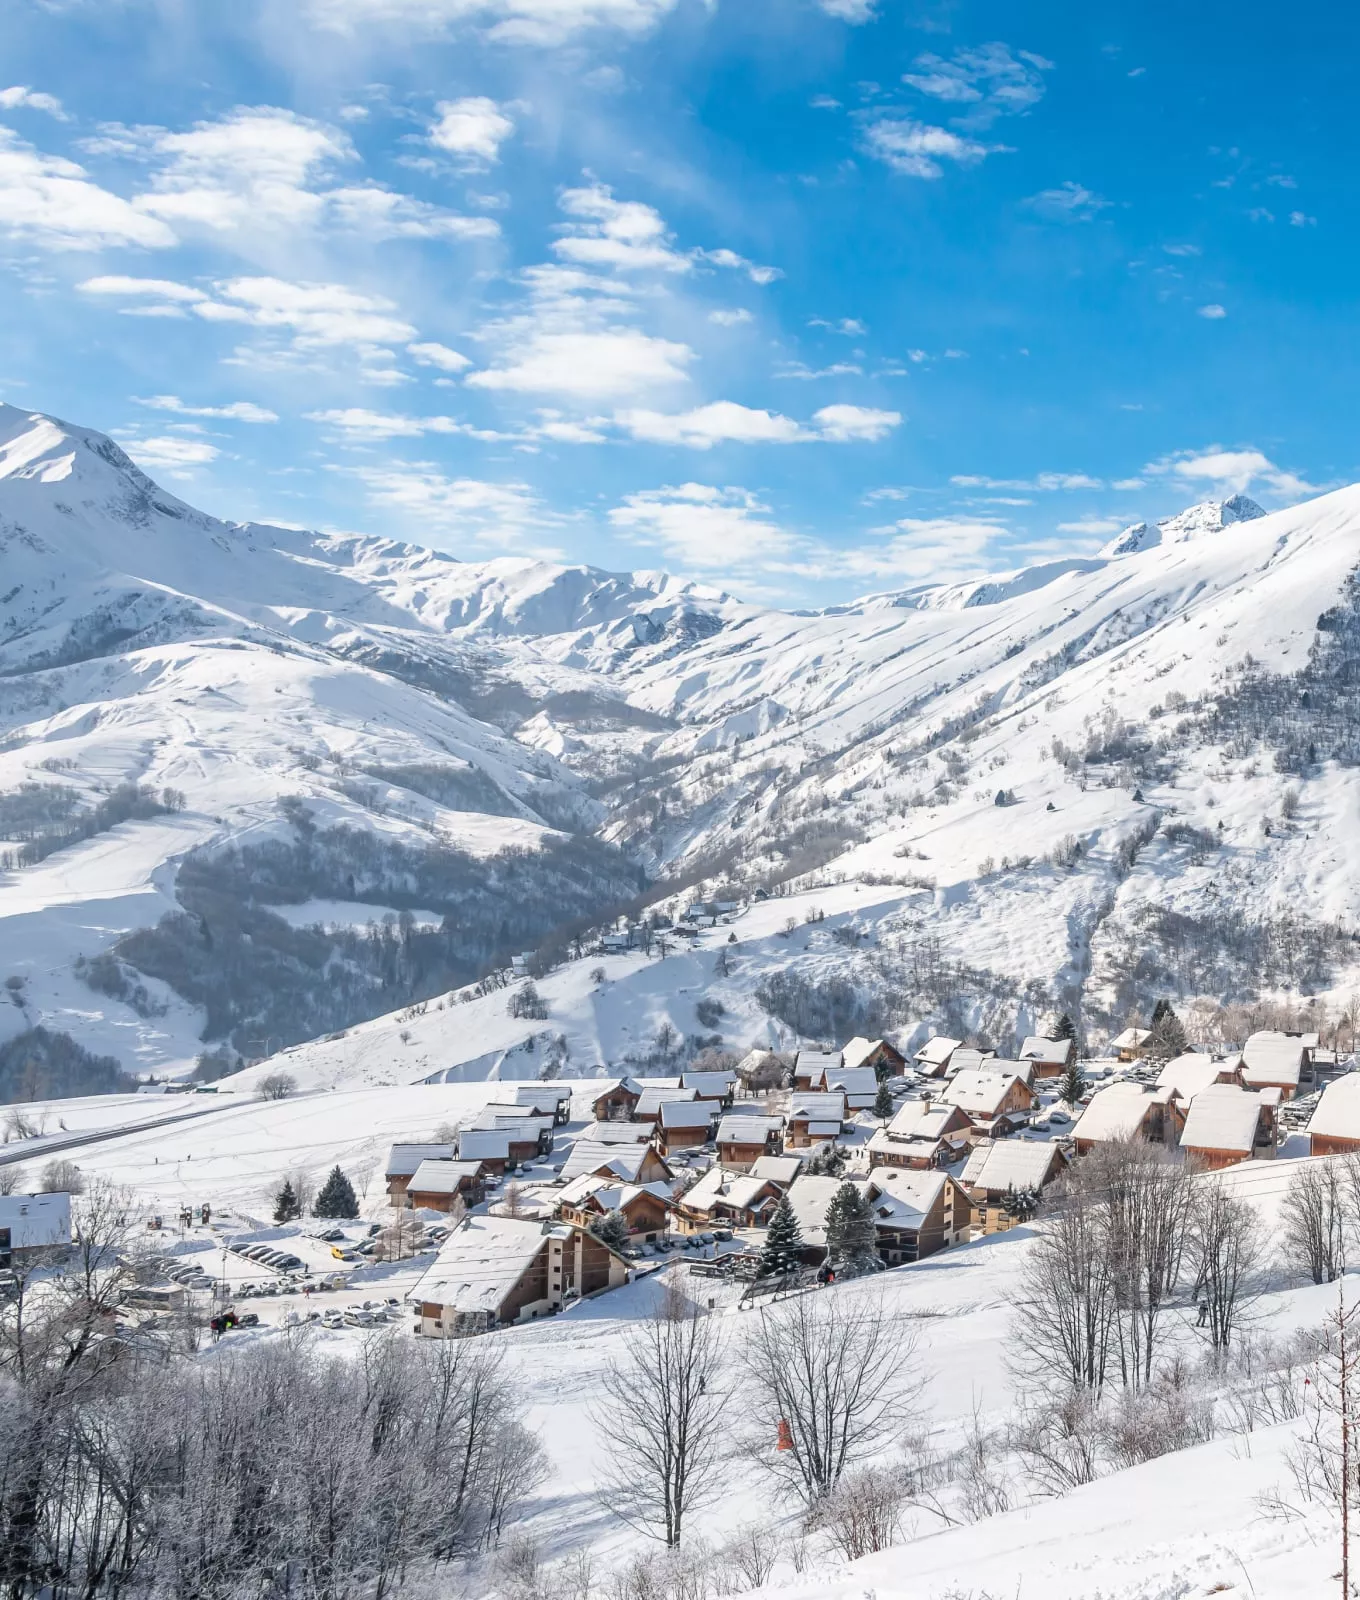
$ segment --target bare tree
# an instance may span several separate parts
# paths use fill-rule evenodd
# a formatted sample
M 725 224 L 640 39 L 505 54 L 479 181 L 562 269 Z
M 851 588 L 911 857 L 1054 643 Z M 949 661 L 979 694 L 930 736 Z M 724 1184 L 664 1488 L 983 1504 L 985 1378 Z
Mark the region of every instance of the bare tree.
M 85 1187 L 85 1180 L 80 1168 L 69 1159 L 57 1158 L 45 1164 L 42 1170 L 40 1183 L 41 1193 L 64 1193 L 75 1195 L 82 1193 Z
M 607 1368 L 600 1379 L 605 1398 L 598 1415 L 611 1440 L 610 1463 L 601 1480 L 601 1500 L 630 1526 L 671 1547 L 680 1544 L 687 1516 L 716 1492 L 720 1459 L 719 1446 L 726 1422 L 727 1392 L 721 1380 L 722 1350 L 718 1321 L 692 1310 L 679 1314 L 664 1305 L 660 1313 L 638 1327 L 617 1364 Z
M 1105 1383 L 1116 1319 L 1116 1270 L 1107 1250 L 1106 1224 L 1099 1198 L 1082 1182 L 1079 1168 L 1074 1181 L 1055 1197 L 1053 1211 L 1037 1235 L 1015 1312 L 1026 1371 L 1036 1364 L 1063 1377 L 1074 1388 L 1100 1391 Z
M 813 1528 L 824 1533 L 832 1547 L 847 1561 L 889 1548 L 901 1534 L 903 1512 L 909 1497 L 909 1485 L 904 1475 L 890 1466 L 863 1466 L 846 1471 L 837 1484 L 816 1504 L 810 1521 Z
M 728 1574 L 726 1581 L 736 1592 L 763 1588 L 772 1575 L 781 1553 L 782 1542 L 773 1530 L 759 1523 L 742 1529 L 718 1554 Z M 739 1584 L 733 1581 L 732 1574 L 741 1580 Z
M 257 1089 L 258 1097 L 265 1100 L 280 1100 L 291 1097 L 296 1091 L 297 1083 L 293 1075 L 286 1072 L 276 1071 L 267 1075 L 260 1080 Z
M 1347 1225 L 1345 1174 L 1333 1160 L 1298 1162 L 1282 1207 L 1282 1237 L 1291 1257 L 1307 1270 L 1315 1284 L 1334 1281 L 1344 1268 Z
M 1201 1179 L 1197 1184 L 1191 1211 L 1190 1249 L 1200 1301 L 1199 1325 L 1205 1329 L 1215 1354 L 1225 1352 L 1247 1308 L 1260 1291 L 1260 1269 L 1264 1250 L 1261 1226 L 1252 1206 L 1226 1191 L 1218 1181 Z
M 24 1168 L 12 1163 L 0 1167 L 0 1195 L 9 1195 L 26 1192 L 23 1186 L 25 1181 Z
M 847 1470 L 884 1445 L 921 1385 L 914 1368 L 915 1333 L 889 1312 L 881 1293 L 851 1293 L 848 1287 L 822 1295 L 803 1295 L 761 1312 L 749 1344 L 754 1385 L 750 1410 L 761 1431 L 756 1442 L 759 1458 L 789 1490 L 811 1507 L 833 1489 Z

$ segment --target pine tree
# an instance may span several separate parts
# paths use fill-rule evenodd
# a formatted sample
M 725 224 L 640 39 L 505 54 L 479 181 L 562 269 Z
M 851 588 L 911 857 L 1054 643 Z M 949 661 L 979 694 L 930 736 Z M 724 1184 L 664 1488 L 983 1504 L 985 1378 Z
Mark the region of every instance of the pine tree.
M 595 1221 L 589 1230 L 593 1236 L 616 1251 L 622 1251 L 630 1242 L 630 1233 L 627 1221 L 622 1212 L 616 1210 L 607 1213 Z
M 1072 1040 L 1075 1036 L 1075 1027 L 1069 1014 L 1063 1013 L 1056 1024 L 1052 1034 L 1053 1040 Z
M 847 1182 L 839 1187 L 828 1204 L 823 1223 L 827 1254 L 833 1266 L 839 1267 L 843 1259 L 845 1233 L 848 1217 L 854 1206 L 856 1189 L 854 1184 Z
M 1182 1024 L 1167 1002 L 1159 1002 L 1150 1034 L 1143 1047 L 1143 1053 L 1148 1060 L 1155 1063 L 1163 1063 L 1187 1052 L 1190 1048 L 1188 1039 Z
M 1038 1211 L 1041 1199 L 1039 1191 L 1032 1188 L 1011 1189 L 1001 1198 L 1000 1204 L 1003 1211 L 1018 1223 L 1031 1221 Z
M 1172 1012 L 1171 1002 L 1165 998 L 1161 998 L 1155 1004 L 1149 1027 L 1154 1029 L 1164 1017 Z
M 796 1271 L 800 1264 L 803 1241 L 799 1223 L 786 1194 L 781 1196 L 770 1222 L 761 1253 L 758 1277 L 784 1276 Z
M 873 1115 L 885 1123 L 892 1117 L 894 1111 L 894 1102 L 892 1094 L 886 1081 L 879 1083 L 873 1109 Z
M 313 1206 L 313 1215 L 318 1218 L 337 1219 L 349 1219 L 357 1217 L 359 1212 L 358 1202 L 352 1185 L 337 1164 L 331 1171 Z
M 281 1187 L 276 1193 L 273 1217 L 275 1222 L 282 1223 L 297 1219 L 301 1212 L 291 1181 L 286 1177 Z
M 1075 1109 L 1086 1089 L 1086 1079 L 1080 1061 L 1074 1056 L 1064 1072 L 1059 1084 L 1059 1093 L 1062 1100 Z
M 837 1192 L 828 1208 L 826 1220 L 826 1238 L 828 1259 L 839 1274 L 848 1274 L 876 1270 L 878 1263 L 876 1226 L 872 1206 L 863 1185 L 847 1182 Z

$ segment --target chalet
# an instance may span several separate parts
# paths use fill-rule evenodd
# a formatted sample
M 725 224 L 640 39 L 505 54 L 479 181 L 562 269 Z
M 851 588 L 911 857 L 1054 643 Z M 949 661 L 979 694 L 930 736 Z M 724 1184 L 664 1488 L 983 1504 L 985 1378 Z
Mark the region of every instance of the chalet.
M 1066 1169 L 1067 1160 L 1058 1144 L 1023 1138 L 996 1142 L 985 1142 L 977 1144 L 958 1180 L 968 1196 L 972 1209 L 973 1236 L 978 1237 L 1006 1230 L 1015 1225 L 1015 1218 L 1006 1211 L 1004 1202 L 1008 1194 L 1030 1191 L 1038 1193 Z
M 682 1101 L 673 1100 L 664 1102 L 660 1106 L 656 1132 L 657 1144 L 663 1155 L 669 1155 L 678 1150 L 705 1145 L 712 1137 L 719 1112 L 716 1102 L 697 1099 Z
M 972 1212 L 966 1195 L 956 1180 L 943 1172 L 923 1172 L 878 1168 L 870 1171 L 866 1188 L 874 1214 L 879 1254 L 885 1265 L 891 1267 L 920 1260 L 968 1238 Z
M 730 1108 L 733 1101 L 737 1079 L 735 1071 L 705 1071 L 701 1072 L 686 1072 L 682 1077 L 682 1089 L 693 1091 L 700 1099 L 715 1102 L 724 1110 Z
M 608 1081 L 597 1089 L 591 1102 L 592 1115 L 596 1121 L 631 1120 L 642 1091 L 632 1079 L 625 1079 Z
M 804 1157 L 795 1154 L 761 1156 L 755 1163 L 749 1175 L 775 1182 L 782 1188 L 787 1188 L 799 1174 L 804 1164 Z
M 1315 1156 L 1340 1154 L 1360 1149 L 1360 1072 L 1353 1071 L 1335 1080 L 1325 1088 L 1308 1126 L 1310 1154 Z
M 60 1249 L 71 1244 L 72 1235 L 70 1194 L 63 1191 L 0 1195 L 0 1270 L 10 1270 L 15 1263 L 40 1252 Z
M 502 1129 L 483 1129 L 470 1128 L 460 1130 L 457 1145 L 457 1160 L 481 1162 L 483 1176 L 499 1177 L 519 1165 L 523 1157 L 512 1157 L 512 1148 L 515 1144 L 516 1137 L 514 1132 Z M 536 1149 L 536 1139 L 532 1148 Z M 519 1146 L 523 1150 L 523 1140 Z
M 914 1059 L 917 1066 L 926 1076 L 943 1077 L 948 1069 L 953 1052 L 960 1047 L 962 1041 L 942 1036 L 935 1036 L 926 1042 L 916 1053 Z
M 681 1197 L 677 1205 L 677 1224 L 682 1232 L 693 1233 L 719 1225 L 742 1227 L 766 1225 L 783 1191 L 781 1185 L 769 1179 L 730 1172 L 715 1166 Z
M 478 1204 L 484 1197 L 481 1162 L 469 1160 L 425 1159 L 412 1175 L 403 1197 L 403 1203 L 410 1207 L 450 1213 L 460 1205 L 468 1207 Z
M 512 1134 L 511 1155 L 512 1165 L 519 1165 L 552 1152 L 556 1123 L 553 1114 L 538 1115 L 529 1107 L 488 1105 L 471 1124 L 472 1129 L 486 1131 L 506 1131 Z
M 924 1170 L 947 1163 L 967 1147 L 972 1126 L 968 1115 L 959 1105 L 914 1099 L 903 1104 L 885 1128 L 875 1131 L 867 1145 L 871 1164 L 914 1170 Z
M 1188 1052 L 1173 1058 L 1165 1064 L 1157 1076 L 1156 1085 L 1160 1088 L 1174 1090 L 1181 1100 L 1187 1104 L 1203 1089 L 1214 1083 L 1233 1083 L 1243 1087 L 1240 1056 L 1214 1057 L 1200 1052 Z
M 659 1123 L 662 1107 L 668 1104 L 697 1101 L 698 1097 L 696 1091 L 677 1087 L 645 1088 L 634 1109 L 633 1121 L 651 1123 L 654 1127 Z
M 623 1121 L 617 1122 L 605 1122 L 588 1123 L 579 1136 L 579 1141 L 612 1144 L 646 1144 L 654 1137 L 655 1127 L 651 1123 Z
M 1281 1095 L 1277 1086 L 1257 1091 L 1232 1084 L 1213 1084 L 1200 1091 L 1191 1102 L 1180 1140 L 1182 1151 L 1199 1166 L 1215 1170 L 1252 1159 L 1269 1159 L 1275 1156 L 1278 1136 L 1277 1116 Z
M 642 1185 L 614 1183 L 594 1175 L 586 1175 L 565 1186 L 559 1193 L 561 1216 L 564 1221 L 589 1229 L 606 1216 L 617 1213 L 624 1218 L 631 1239 L 641 1243 L 652 1243 L 668 1230 L 673 1205 L 668 1184 L 660 1182 Z
M 846 1096 L 847 1110 L 852 1113 L 858 1111 L 871 1111 L 876 1101 L 879 1084 L 877 1076 L 871 1067 L 849 1068 L 830 1069 L 824 1076 L 824 1086 L 828 1091 L 840 1090 Z
M 992 1064 L 997 1060 L 996 1051 L 966 1046 L 960 1046 L 952 1052 L 948 1065 L 941 1076 L 951 1078 L 964 1071 L 983 1071 L 994 1070 Z M 1030 1081 L 1033 1069 L 1027 1062 L 1026 1067 L 1027 1074 L 1026 1081 Z
M 836 1194 L 846 1180 L 838 1177 L 805 1174 L 799 1176 L 787 1190 L 787 1197 L 797 1219 L 804 1248 L 804 1259 L 813 1265 L 821 1262 L 826 1256 L 826 1237 L 825 1224 L 827 1210 Z
M 1173 1089 L 1123 1081 L 1112 1084 L 1096 1093 L 1074 1125 L 1073 1134 L 1078 1155 L 1086 1155 L 1096 1144 L 1126 1142 L 1135 1140 L 1175 1147 L 1179 1139 L 1184 1117 L 1184 1106 Z
M 841 1053 L 844 1066 L 849 1069 L 870 1068 L 875 1072 L 877 1078 L 882 1079 L 901 1075 L 906 1070 L 906 1057 L 890 1043 L 884 1039 L 871 1040 L 857 1035 L 845 1045 Z
M 827 1088 L 826 1075 L 829 1071 L 838 1071 L 844 1066 L 840 1052 L 826 1052 L 800 1049 L 795 1058 L 792 1085 L 795 1090 L 819 1090 Z
M 552 1115 L 556 1124 L 561 1127 L 571 1120 L 572 1089 L 565 1084 L 533 1084 L 501 1085 L 498 1090 L 503 1094 L 508 1090 L 513 1104 L 529 1108 L 537 1114 Z
M 762 1156 L 778 1154 L 782 1144 L 783 1118 L 730 1112 L 720 1120 L 717 1133 L 718 1160 L 722 1167 L 737 1171 L 748 1171 Z
M 965 1113 L 973 1129 L 991 1134 L 1009 1131 L 1025 1122 L 1035 1102 L 1035 1093 L 1022 1075 L 1013 1071 L 960 1072 L 951 1080 L 941 1096 L 943 1102 L 957 1107 Z
M 408 1204 L 404 1198 L 410 1179 L 424 1160 L 454 1160 L 455 1146 L 451 1143 L 398 1143 L 391 1147 L 386 1166 L 386 1186 L 389 1204 L 399 1207 Z
M 1242 1080 L 1248 1089 L 1278 1088 L 1286 1101 L 1297 1094 L 1301 1080 L 1312 1079 L 1312 1053 L 1318 1046 L 1318 1034 L 1287 1033 L 1274 1031 L 1260 1031 L 1249 1036 L 1242 1050 Z
M 461 1337 L 532 1320 L 555 1312 L 570 1300 L 597 1294 L 629 1281 L 628 1259 L 586 1231 L 565 1223 L 545 1226 L 535 1221 L 478 1214 L 467 1217 L 446 1241 L 407 1299 L 415 1310 L 415 1334 L 426 1337 Z
M 669 1180 L 674 1175 L 663 1157 L 649 1144 L 604 1144 L 578 1139 L 573 1147 L 559 1175 L 564 1182 L 583 1175 L 591 1174 L 630 1183 L 647 1183 Z
M 840 1091 L 828 1092 L 792 1092 L 789 1103 L 786 1130 L 786 1144 L 794 1148 L 805 1147 L 812 1144 L 836 1140 L 841 1134 L 846 1117 L 846 1098 Z
M 735 1070 L 744 1093 L 753 1094 L 781 1087 L 789 1080 L 792 1068 L 792 1057 L 766 1050 L 753 1049 L 737 1063 Z
M 1035 1078 L 1041 1079 L 1060 1077 L 1076 1058 L 1076 1044 L 1074 1039 L 1052 1039 L 1042 1036 L 1029 1036 L 1024 1041 L 1019 1054 L 1019 1060 L 1035 1062 Z
M 1147 1042 L 1151 1037 L 1151 1030 L 1129 1026 L 1110 1041 L 1109 1046 L 1121 1063 L 1131 1063 L 1140 1058 Z

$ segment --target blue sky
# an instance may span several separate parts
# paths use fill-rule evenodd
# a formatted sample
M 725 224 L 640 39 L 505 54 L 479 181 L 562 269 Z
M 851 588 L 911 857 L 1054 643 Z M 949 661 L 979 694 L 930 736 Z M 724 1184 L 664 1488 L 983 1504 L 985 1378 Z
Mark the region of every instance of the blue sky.
M 59 0 L 0 0 L 0 271 L 0 396 L 111 431 L 156 476 L 208 511 L 416 539 L 467 557 L 546 552 L 614 567 L 669 567 L 775 603 L 810 604 L 1096 549 L 1119 526 L 1241 489 L 1273 507 L 1355 477 L 1357 147 L 1349 74 L 1360 24 L 1337 6 L 1165 5 L 908 3 L 904 0 Z

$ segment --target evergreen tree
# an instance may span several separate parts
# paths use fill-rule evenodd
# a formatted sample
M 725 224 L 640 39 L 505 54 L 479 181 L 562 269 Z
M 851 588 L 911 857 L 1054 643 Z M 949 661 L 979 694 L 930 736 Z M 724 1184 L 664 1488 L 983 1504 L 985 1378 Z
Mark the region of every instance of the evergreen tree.
M 339 1219 L 351 1219 L 358 1216 L 359 1206 L 353 1187 L 337 1164 L 331 1171 L 315 1202 L 312 1213 L 316 1218 Z
M 833 1140 L 827 1140 L 819 1145 L 807 1162 L 806 1170 L 809 1175 L 817 1175 L 839 1177 L 846 1167 L 846 1155 L 842 1147 Z
M 1149 1037 L 1143 1047 L 1143 1053 L 1148 1060 L 1155 1063 L 1163 1063 L 1187 1052 L 1190 1047 L 1188 1039 L 1182 1024 L 1168 1003 L 1159 1002 L 1160 1015 L 1154 1014 L 1154 1020 Z M 1165 1010 L 1160 1009 L 1165 1003 Z
M 630 1234 L 627 1221 L 622 1212 L 616 1210 L 607 1213 L 592 1224 L 589 1231 L 595 1237 L 616 1251 L 622 1251 L 630 1242 Z
M 1155 1029 L 1158 1023 L 1166 1016 L 1172 1013 L 1172 1007 L 1170 1001 L 1165 998 L 1161 998 L 1155 1004 L 1149 1027 Z
M 833 1266 L 840 1267 L 844 1254 L 844 1242 L 847 1219 L 855 1204 L 856 1185 L 846 1182 L 839 1187 L 828 1204 L 824 1219 L 824 1227 L 827 1255 Z
M 770 1222 L 761 1253 L 758 1275 L 762 1277 L 784 1276 L 796 1271 L 801 1263 L 803 1240 L 799 1223 L 786 1194 L 781 1196 Z
M 1000 1203 L 1003 1211 L 1018 1223 L 1024 1223 L 1033 1219 L 1039 1208 L 1041 1197 L 1038 1190 L 1032 1188 L 1010 1189 L 1002 1198 Z
M 828 1259 L 837 1272 L 843 1275 L 876 1270 L 879 1265 L 876 1228 L 872 1205 L 863 1185 L 847 1182 L 841 1186 L 828 1208 L 826 1226 Z
M 1053 1030 L 1052 1036 L 1053 1040 L 1072 1040 L 1075 1036 L 1075 1027 L 1069 1014 L 1063 1013 L 1059 1018 Z
M 886 1081 L 879 1083 L 872 1113 L 885 1124 L 892 1116 L 894 1111 L 894 1099 Z
M 1065 1070 L 1059 1083 L 1060 1098 L 1075 1109 L 1086 1089 L 1086 1079 L 1080 1061 L 1075 1056 Z
M 275 1222 L 282 1223 L 297 1219 L 302 1212 L 290 1180 L 286 1178 L 276 1194 L 273 1217 Z

